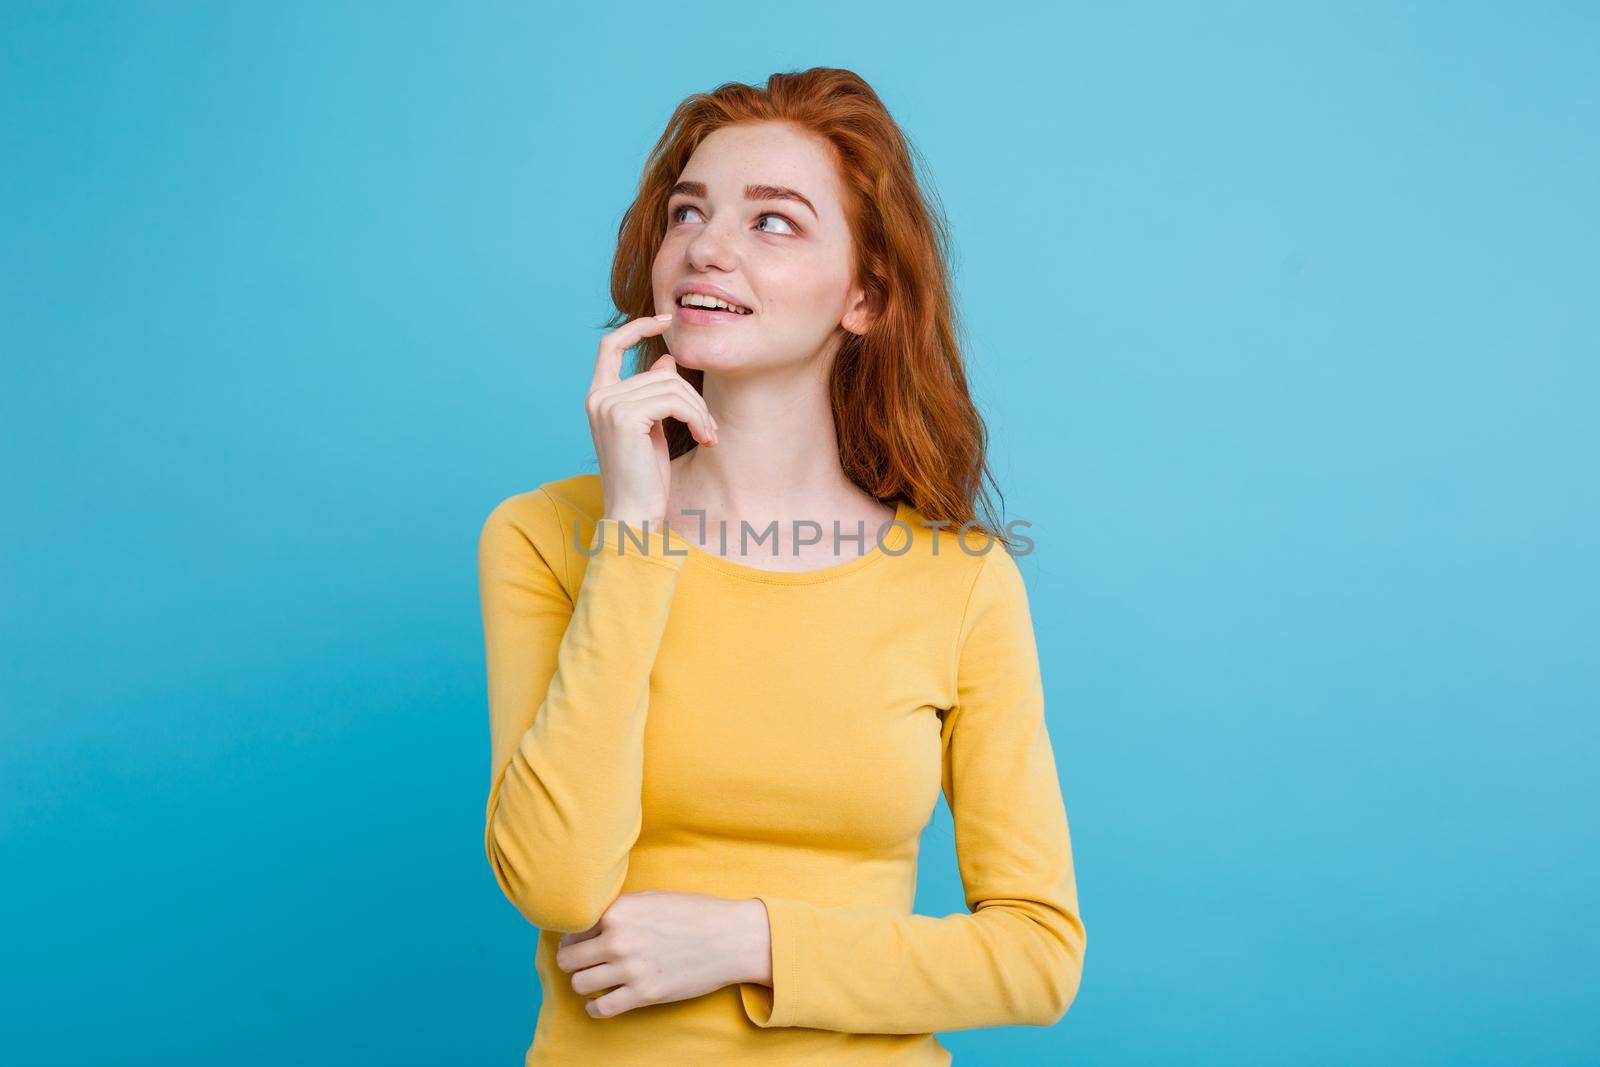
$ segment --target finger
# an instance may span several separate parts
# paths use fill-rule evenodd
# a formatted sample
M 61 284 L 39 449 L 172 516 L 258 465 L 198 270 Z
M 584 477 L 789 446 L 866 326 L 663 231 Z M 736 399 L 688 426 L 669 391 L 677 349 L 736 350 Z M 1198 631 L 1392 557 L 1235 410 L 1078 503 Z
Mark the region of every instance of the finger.
M 670 371 L 681 380 L 688 381 L 677 374 L 677 365 L 674 357 L 669 353 L 665 353 L 652 366 L 652 370 L 660 369 L 664 372 Z M 715 415 L 709 411 L 709 404 L 705 400 L 704 395 L 691 387 L 691 395 L 702 403 L 706 404 L 707 414 L 713 434 L 719 429 Z M 643 892 L 661 892 L 661 890 L 644 890 Z
M 694 438 L 700 443 L 715 446 L 719 441 L 706 406 L 691 387 L 686 390 L 668 384 L 651 391 L 646 391 L 620 402 L 623 409 L 618 416 L 626 422 L 647 419 L 660 426 L 660 420 L 670 416 L 686 424 Z
M 622 395 L 640 386 L 656 382 L 688 381 L 680 372 L 674 357 L 669 353 L 664 353 L 646 370 L 641 371 L 610 385 L 603 387 L 593 395 L 600 397 Z
M 601 394 L 604 399 L 635 399 L 648 395 L 658 395 L 663 388 L 680 392 L 691 404 L 703 411 L 706 423 L 714 435 L 718 426 L 703 395 L 673 370 L 669 370 L 664 373 L 653 371 L 634 376 L 614 386 L 609 387 Z
M 651 368 L 634 374 L 625 379 L 604 387 L 592 394 L 592 398 L 598 400 L 626 396 L 639 390 L 643 387 L 664 383 L 685 387 L 689 397 L 704 404 L 704 397 L 679 371 L 674 358 L 667 352 L 657 359 Z
M 558 967 L 566 959 L 576 946 L 592 942 L 600 934 L 597 926 L 586 931 L 567 933 L 560 938 L 555 953 L 555 957 Z
M 605 948 L 605 943 L 596 938 L 590 938 L 559 947 L 555 956 L 557 967 L 565 972 L 574 973 L 607 961 L 611 958 L 611 953 Z
M 620 964 L 609 962 L 581 969 L 572 976 L 570 985 L 575 992 L 582 995 L 597 993 L 623 985 L 628 981 Z
M 596 395 L 601 397 L 623 395 L 644 385 L 663 382 L 670 382 L 675 379 L 687 382 L 676 368 L 675 362 L 663 362 L 672 360 L 670 355 L 664 355 L 648 370 L 639 372 L 617 382 L 601 388 Z
M 558 942 L 558 947 L 583 941 L 597 936 L 600 932 L 600 924 L 597 923 L 586 930 L 564 933 Z
M 656 382 L 687 382 L 678 371 L 675 359 L 670 353 L 666 353 L 657 359 L 650 369 L 635 374 L 601 390 L 596 396 L 607 396 L 626 395 L 641 386 Z M 702 394 L 689 385 L 688 395 L 702 404 L 706 403 Z M 714 432 L 720 426 L 706 404 L 707 419 Z
M 586 1011 L 593 1017 L 610 1017 L 644 1004 L 643 998 L 630 986 L 624 985 L 600 997 L 588 1000 L 585 1005 Z
M 599 341 L 595 366 L 591 384 L 591 391 L 619 381 L 622 360 L 625 352 L 645 338 L 665 331 L 671 325 L 672 313 L 634 319 L 606 334 Z
M 716 434 L 710 423 L 710 417 L 703 401 L 686 382 L 677 385 L 669 382 L 645 389 L 612 402 L 613 418 L 642 425 L 647 420 L 651 422 L 670 416 L 678 419 L 688 425 L 697 440 L 710 445 L 716 444 Z
M 670 445 L 666 438 L 663 423 L 657 422 L 652 425 L 650 435 L 654 450 L 659 462 L 665 464 L 670 462 Z

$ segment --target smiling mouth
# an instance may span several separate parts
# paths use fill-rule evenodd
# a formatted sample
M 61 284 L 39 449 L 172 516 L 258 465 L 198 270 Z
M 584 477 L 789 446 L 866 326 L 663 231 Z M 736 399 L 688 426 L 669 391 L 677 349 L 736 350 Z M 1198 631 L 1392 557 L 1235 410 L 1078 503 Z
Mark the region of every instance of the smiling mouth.
M 682 308 L 736 315 L 747 315 L 753 313 L 751 309 L 726 301 L 696 293 L 687 293 L 678 302 L 678 306 Z

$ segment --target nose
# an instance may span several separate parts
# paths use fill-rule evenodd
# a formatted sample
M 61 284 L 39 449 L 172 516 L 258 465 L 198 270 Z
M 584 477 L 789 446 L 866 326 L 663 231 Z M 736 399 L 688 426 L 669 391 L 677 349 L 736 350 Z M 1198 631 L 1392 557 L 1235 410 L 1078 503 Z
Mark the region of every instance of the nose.
M 691 265 L 698 271 L 716 270 L 731 271 L 737 267 L 737 254 L 730 236 L 721 225 L 714 221 L 702 226 L 687 247 L 686 254 Z

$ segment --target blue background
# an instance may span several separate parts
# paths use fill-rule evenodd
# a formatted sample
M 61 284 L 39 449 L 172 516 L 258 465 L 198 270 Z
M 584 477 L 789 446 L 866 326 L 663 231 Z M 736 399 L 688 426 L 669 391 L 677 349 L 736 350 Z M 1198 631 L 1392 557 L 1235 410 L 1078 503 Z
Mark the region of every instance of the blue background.
M 976 396 L 990 421 L 1008 515 L 1034 522 L 1029 582 L 1090 941 L 1084 987 L 1062 1024 L 945 1034 L 959 1064 L 1566 1064 L 1592 1057 L 1600 1032 L 1597 980 L 1597 383 L 1596 280 L 1600 18 L 1587 5 L 1109 5 L 837 4 L 770 6 L 8 3 L 0 16 L 5 670 L 0 740 L 1 1061 L 19 1064 L 520 1063 L 537 1008 L 532 929 L 498 893 L 481 849 L 488 743 L 474 544 L 492 504 L 545 480 L 595 468 L 583 412 L 616 225 L 664 119 L 687 92 L 817 64 L 851 67 L 873 83 L 926 157 L 953 224 Z M 963 908 L 943 804 L 926 832 L 919 911 Z

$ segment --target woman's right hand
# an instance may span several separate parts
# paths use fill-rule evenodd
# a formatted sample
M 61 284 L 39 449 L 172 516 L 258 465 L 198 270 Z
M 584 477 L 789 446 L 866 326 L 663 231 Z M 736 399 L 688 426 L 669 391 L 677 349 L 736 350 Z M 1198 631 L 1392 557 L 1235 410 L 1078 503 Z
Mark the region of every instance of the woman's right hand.
M 647 370 L 621 380 L 620 369 L 626 350 L 670 327 L 672 314 L 633 319 L 601 338 L 586 407 L 599 464 L 604 498 L 604 517 L 617 519 L 636 527 L 661 528 L 666 514 L 670 484 L 670 453 L 661 420 L 670 416 L 685 422 L 700 445 L 716 445 L 716 425 L 702 396 L 678 373 L 675 359 L 666 353 Z

